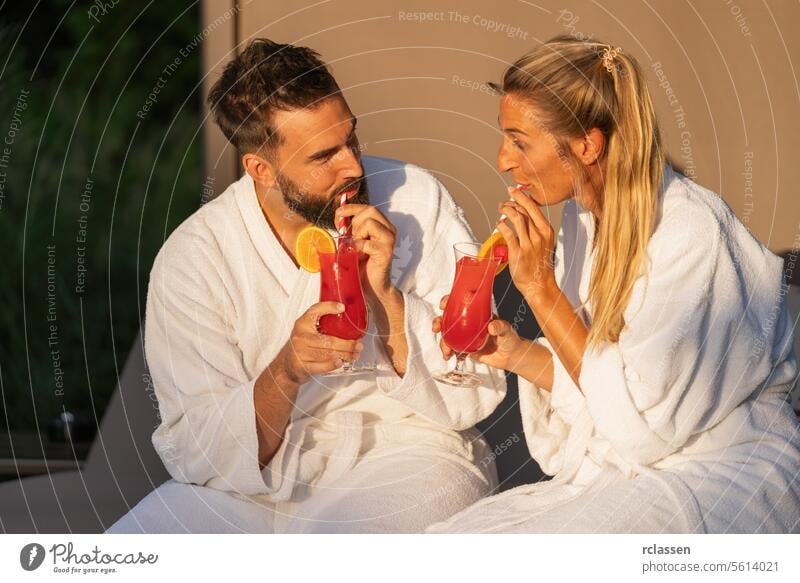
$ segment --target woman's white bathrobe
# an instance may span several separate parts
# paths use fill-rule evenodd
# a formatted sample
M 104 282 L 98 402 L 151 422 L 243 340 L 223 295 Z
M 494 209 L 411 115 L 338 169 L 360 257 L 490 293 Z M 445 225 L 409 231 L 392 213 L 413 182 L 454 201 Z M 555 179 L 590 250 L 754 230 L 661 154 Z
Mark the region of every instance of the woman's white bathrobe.
M 800 531 L 800 462 L 798 422 L 786 398 L 797 371 L 792 346 L 792 322 L 786 309 L 781 260 L 756 241 L 719 197 L 666 167 L 660 219 L 648 246 L 649 268 L 637 281 L 625 317 L 627 324 L 618 342 L 587 350 L 582 361 L 579 390 L 555 355 L 552 393 L 540 389 L 523 379 L 519 380 L 523 424 L 530 452 L 546 473 L 555 476 L 551 481 L 520 487 L 483 501 L 431 529 L 436 532 L 795 532 Z M 556 274 L 560 287 L 588 324 L 592 305 L 586 305 L 593 257 L 594 222 L 590 213 L 571 200 L 566 205 L 557 247 Z M 552 350 L 544 338 L 539 342 Z
M 410 350 L 403 379 L 396 375 L 370 323 L 363 359 L 379 361 L 379 374 L 340 378 L 315 377 L 301 387 L 281 447 L 263 471 L 259 470 L 253 388 L 256 379 L 287 341 L 295 320 L 319 299 L 319 275 L 297 269 L 270 229 L 258 204 L 252 179 L 247 174 L 193 215 L 170 236 L 155 261 L 150 280 L 145 328 L 147 361 L 152 374 L 161 418 L 152 441 L 174 480 L 155 491 L 112 528 L 110 532 L 221 531 L 295 532 L 306 531 L 420 531 L 489 494 L 495 483 L 494 463 L 477 431 L 465 431 L 490 414 L 505 395 L 505 376 L 481 365 L 482 386 L 468 390 L 436 383 L 430 376 L 446 366 L 430 327 L 442 296 L 448 292 L 454 275 L 453 243 L 473 239 L 462 212 L 439 182 L 417 167 L 386 159 L 363 157 L 372 202 L 399 229 L 391 277 L 405 300 L 405 331 Z

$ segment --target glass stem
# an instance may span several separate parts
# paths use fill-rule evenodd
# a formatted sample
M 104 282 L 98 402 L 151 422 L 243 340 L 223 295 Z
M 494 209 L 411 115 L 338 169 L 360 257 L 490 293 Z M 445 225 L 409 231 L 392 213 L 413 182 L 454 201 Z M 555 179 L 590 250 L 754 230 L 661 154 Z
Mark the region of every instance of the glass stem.
M 350 372 L 352 369 L 353 365 L 353 361 L 348 360 L 344 360 L 342 364 L 342 368 L 341 366 L 343 372 Z
M 465 361 L 467 355 L 459 352 L 456 356 L 456 363 L 454 371 L 456 373 L 465 373 Z

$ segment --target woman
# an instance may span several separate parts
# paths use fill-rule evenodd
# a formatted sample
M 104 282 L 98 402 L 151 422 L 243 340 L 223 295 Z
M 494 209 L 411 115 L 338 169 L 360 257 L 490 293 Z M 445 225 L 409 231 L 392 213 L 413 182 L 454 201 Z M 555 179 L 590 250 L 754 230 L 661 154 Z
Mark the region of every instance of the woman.
M 665 159 L 652 102 L 639 64 L 620 48 L 559 36 L 518 60 L 504 75 L 499 119 L 504 138 L 496 163 L 520 185 L 498 209 L 507 217 L 498 226 L 508 245 L 510 274 L 535 314 L 545 337 L 532 342 L 520 338 L 507 321 L 495 320 L 490 323 L 490 340 L 474 359 L 519 374 L 520 403 L 528 449 L 552 480 L 511 490 L 481 502 L 431 529 L 436 532 L 797 532 L 800 528 L 800 456 L 798 424 L 786 397 L 797 370 L 792 348 L 792 323 L 786 311 L 781 261 L 756 241 L 719 197 L 670 169 Z M 540 207 L 566 201 L 558 242 Z

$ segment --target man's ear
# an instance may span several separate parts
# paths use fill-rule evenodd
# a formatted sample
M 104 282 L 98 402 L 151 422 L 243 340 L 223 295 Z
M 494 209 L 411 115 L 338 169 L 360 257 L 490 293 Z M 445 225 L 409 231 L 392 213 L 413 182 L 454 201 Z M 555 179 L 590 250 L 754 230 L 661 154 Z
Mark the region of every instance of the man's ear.
M 591 128 L 583 137 L 572 140 L 571 146 L 574 154 L 584 165 L 589 166 L 598 161 L 602 156 L 604 152 L 606 144 L 605 138 L 601 131 L 597 128 Z
M 255 183 L 260 184 L 269 189 L 275 185 L 276 179 L 276 172 L 274 164 L 257 153 L 247 153 L 242 156 L 242 164 L 245 170 L 251 177 Z

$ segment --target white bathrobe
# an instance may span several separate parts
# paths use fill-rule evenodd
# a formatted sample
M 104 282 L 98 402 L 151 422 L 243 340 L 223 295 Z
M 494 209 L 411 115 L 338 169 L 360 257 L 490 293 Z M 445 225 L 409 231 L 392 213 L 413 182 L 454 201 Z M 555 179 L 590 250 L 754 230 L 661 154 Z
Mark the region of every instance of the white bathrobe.
M 758 243 L 718 196 L 667 168 L 657 229 L 648 245 L 649 267 L 637 281 L 625 316 L 626 326 L 617 342 L 585 351 L 578 388 L 545 339 L 538 341 L 553 353 L 554 380 L 551 394 L 520 378 L 520 402 L 526 439 L 531 453 L 552 480 L 517 488 L 486 500 L 431 528 L 435 532 L 800 532 L 800 437 L 797 420 L 786 397 L 797 372 L 791 322 L 785 303 L 786 289 L 782 284 L 782 261 Z M 588 325 L 591 320 L 591 305 L 586 305 L 593 258 L 594 221 L 590 213 L 572 200 L 566 204 L 557 246 L 556 273 L 558 284 Z
M 405 333 L 409 348 L 404 378 L 396 375 L 371 322 L 362 359 L 379 362 L 378 374 L 342 378 L 314 377 L 301 387 L 280 448 L 265 469 L 259 470 L 253 388 L 256 379 L 287 341 L 296 319 L 319 300 L 319 275 L 299 270 L 282 248 L 259 208 L 252 179 L 247 174 L 183 223 L 168 239 L 152 266 L 145 326 L 147 359 L 158 399 L 161 419 L 152 441 L 174 480 L 157 489 L 114 526 L 109 532 L 230 531 L 281 532 L 335 531 L 413 532 L 446 518 L 491 492 L 496 480 L 492 458 L 478 432 L 469 429 L 492 412 L 505 395 L 505 375 L 484 366 L 472 367 L 482 376 L 482 385 L 473 390 L 433 382 L 431 375 L 446 368 L 431 328 L 441 297 L 449 291 L 455 271 L 453 243 L 474 240 L 462 212 L 439 182 L 418 167 L 380 158 L 363 157 L 372 202 L 399 229 L 391 276 L 405 300 Z

